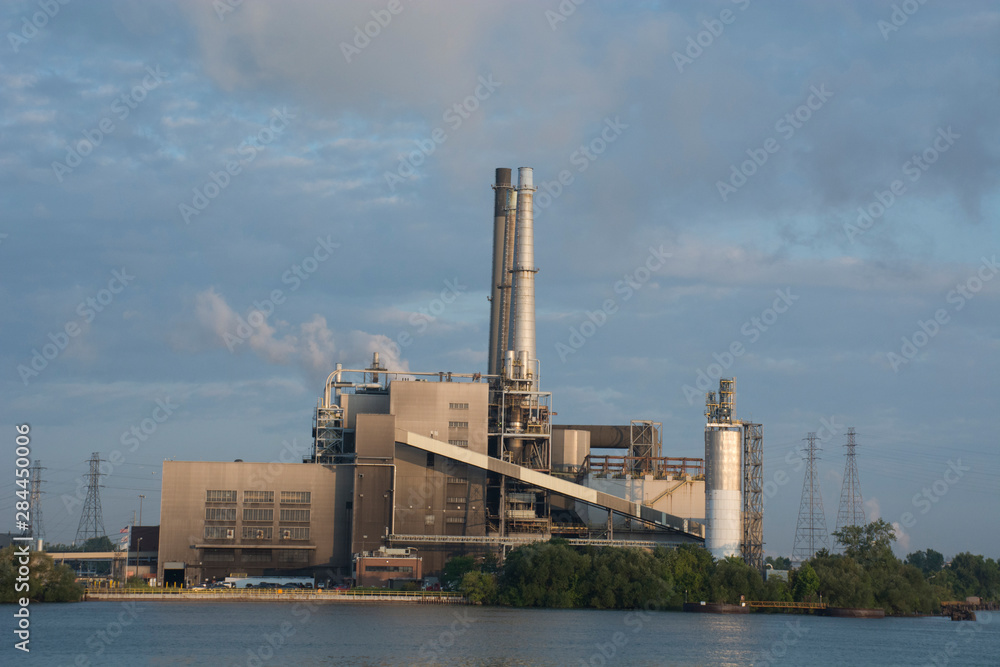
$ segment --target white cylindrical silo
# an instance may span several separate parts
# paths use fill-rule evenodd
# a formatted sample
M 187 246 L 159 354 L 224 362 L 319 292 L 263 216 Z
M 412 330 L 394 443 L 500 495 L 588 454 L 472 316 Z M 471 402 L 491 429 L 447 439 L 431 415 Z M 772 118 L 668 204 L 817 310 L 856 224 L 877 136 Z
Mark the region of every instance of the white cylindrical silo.
M 736 425 L 710 426 L 705 430 L 705 475 L 707 532 L 705 546 L 716 559 L 739 555 L 742 536 L 742 502 L 741 491 L 742 469 L 742 428 Z

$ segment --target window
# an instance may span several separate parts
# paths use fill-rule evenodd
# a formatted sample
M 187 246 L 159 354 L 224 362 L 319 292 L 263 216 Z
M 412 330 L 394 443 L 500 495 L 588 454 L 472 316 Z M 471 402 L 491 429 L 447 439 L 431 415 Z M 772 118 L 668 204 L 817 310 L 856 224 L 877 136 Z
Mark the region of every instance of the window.
M 469 403 L 450 403 L 448 408 L 455 410 L 469 410 Z
M 278 551 L 278 561 L 284 563 L 308 563 L 309 559 L 309 554 L 308 550 L 294 549 L 282 550 Z
M 468 448 L 468 440 L 448 440 L 449 444 L 460 447 Z
M 446 517 L 446 523 L 453 524 L 460 524 L 465 523 L 464 517 Z
M 205 511 L 205 519 L 208 521 L 236 521 L 236 508 L 225 508 L 207 507 Z
M 204 549 L 203 561 L 210 562 L 233 562 L 235 559 L 235 554 L 232 550 L 220 549 Z
M 281 528 L 282 540 L 309 540 L 309 527 L 292 527 L 290 528 Z
M 310 515 L 310 509 L 280 509 L 280 521 L 285 522 L 308 522 Z
M 256 549 L 243 552 L 241 560 L 247 563 L 256 563 L 269 562 L 273 559 L 272 552 L 270 549 Z
M 274 491 L 266 491 L 244 490 L 243 501 L 245 503 L 273 503 L 274 499 Z
M 447 500 L 448 503 L 456 503 L 463 504 L 467 502 L 467 498 L 463 497 L 448 497 Z
M 205 526 L 204 533 L 205 539 L 234 539 L 234 527 L 218 526 Z
M 413 566 L 402 566 L 380 565 L 373 565 L 371 566 L 365 566 L 364 569 L 367 572 L 383 572 L 404 573 L 409 574 L 413 572 Z
M 273 509 L 255 508 L 243 508 L 243 521 L 265 521 L 269 522 L 273 521 Z
M 311 492 L 307 491 L 281 491 L 280 496 L 280 503 L 297 504 L 309 504 L 311 501 Z
M 206 490 L 206 502 L 220 502 L 235 503 L 237 500 L 237 492 L 234 490 Z
M 455 477 L 448 477 L 447 483 L 452 484 L 463 484 L 461 485 L 467 484 L 467 480 L 465 478 Z
M 468 428 L 469 425 L 467 421 L 466 422 L 454 421 L 449 421 L 449 428 L 455 429 Z
M 243 540 L 272 540 L 273 530 L 272 526 L 242 526 L 242 536 Z

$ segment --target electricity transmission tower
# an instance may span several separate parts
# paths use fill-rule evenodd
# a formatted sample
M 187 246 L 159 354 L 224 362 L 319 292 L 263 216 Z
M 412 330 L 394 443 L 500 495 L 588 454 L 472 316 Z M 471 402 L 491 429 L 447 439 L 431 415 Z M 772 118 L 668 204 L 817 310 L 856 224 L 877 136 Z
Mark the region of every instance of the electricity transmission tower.
M 30 503 L 31 535 L 35 540 L 42 539 L 44 536 L 41 500 L 41 471 L 45 469 L 40 466 L 40 461 L 35 460 L 34 464 L 30 470 L 31 475 L 30 480 Z
M 100 463 L 99 453 L 95 452 L 89 461 L 90 467 L 88 475 L 88 490 L 76 536 L 76 543 L 81 544 L 90 538 L 107 536 L 104 525 L 99 493 Z
M 816 433 L 810 431 L 807 435 L 808 449 L 808 465 L 805 475 L 795 536 L 792 557 L 793 562 L 800 563 L 812 558 L 820 548 L 829 549 L 828 533 L 816 467 L 817 456 Z
M 847 526 L 863 526 L 867 523 L 860 486 L 855 450 L 856 444 L 855 438 L 856 434 L 854 427 L 849 427 L 847 435 L 848 439 L 845 469 L 835 531 L 838 531 Z M 842 546 L 838 544 L 837 551 L 841 550 Z

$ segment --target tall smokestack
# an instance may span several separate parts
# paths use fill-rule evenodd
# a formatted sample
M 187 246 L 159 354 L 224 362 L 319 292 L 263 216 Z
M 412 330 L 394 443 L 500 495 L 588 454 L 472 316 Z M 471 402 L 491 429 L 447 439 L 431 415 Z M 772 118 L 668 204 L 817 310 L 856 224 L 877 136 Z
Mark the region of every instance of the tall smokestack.
M 518 185 L 517 189 L 518 203 L 516 231 L 517 252 L 514 269 L 514 323 L 513 350 L 519 358 L 526 357 L 526 367 L 521 368 L 525 374 L 535 372 L 536 348 L 535 305 L 535 289 L 534 285 L 536 269 L 534 265 L 533 220 L 533 169 L 521 166 L 518 170 Z M 538 388 L 538 376 L 533 376 L 532 381 L 533 390 Z
M 502 318 L 504 295 L 500 285 L 509 280 L 505 270 L 506 227 L 508 201 L 511 190 L 511 168 L 497 168 L 494 189 L 495 193 L 494 210 L 494 230 L 491 297 L 491 305 L 489 341 L 488 374 L 493 375 L 499 373 L 502 368 L 502 359 L 507 346 L 506 336 L 502 333 L 504 328 Z

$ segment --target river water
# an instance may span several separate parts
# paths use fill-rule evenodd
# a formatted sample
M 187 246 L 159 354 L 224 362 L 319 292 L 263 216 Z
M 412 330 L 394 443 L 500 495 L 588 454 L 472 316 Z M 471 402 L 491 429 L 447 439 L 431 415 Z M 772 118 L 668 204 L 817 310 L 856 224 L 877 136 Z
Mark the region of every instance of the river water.
M 354 665 L 496 665 L 908 665 L 1000 665 L 1000 614 L 980 612 L 977 623 L 955 622 L 942 618 L 884 619 L 846 619 L 793 615 L 756 614 L 737 616 L 650 611 L 548 610 L 380 603 L 258 603 L 206 602 L 87 602 L 72 604 L 31 604 L 30 655 L 23 664 L 66 665 Z M 22 664 L 20 651 L 14 650 L 12 605 L 1 605 L 8 624 L 0 665 Z

